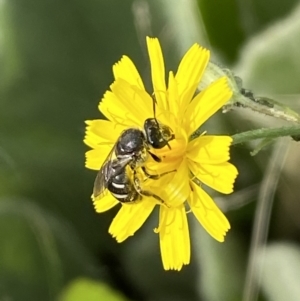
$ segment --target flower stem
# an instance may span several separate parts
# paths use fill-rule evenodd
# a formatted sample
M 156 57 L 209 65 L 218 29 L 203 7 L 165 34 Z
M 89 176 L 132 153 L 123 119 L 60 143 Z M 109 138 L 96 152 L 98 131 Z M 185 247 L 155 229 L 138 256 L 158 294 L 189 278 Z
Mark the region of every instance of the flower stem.
M 275 193 L 277 188 L 279 179 L 283 169 L 288 152 L 289 144 L 282 141 L 277 143 L 275 148 L 267 165 L 262 182 L 261 183 L 258 195 L 254 219 L 249 255 L 248 264 L 246 271 L 246 275 L 243 296 L 243 301 L 249 301 L 258 300 L 259 289 L 261 288 L 261 284 L 264 261 L 265 251 L 269 230 L 271 215 L 274 202 Z
M 232 98 L 224 105 L 223 110 L 223 114 L 231 110 L 240 109 L 249 109 L 255 112 L 270 116 L 294 123 L 300 123 L 300 115 L 285 105 L 271 98 L 262 96 L 258 96 L 250 90 L 244 88 L 243 85 L 242 79 L 235 75 L 233 71 L 227 68 L 223 68 L 211 62 L 208 65 L 205 73 L 198 88 L 201 91 L 215 80 L 223 76 L 226 76 L 228 80 L 228 84 L 233 93 Z
M 249 131 L 236 134 L 232 136 L 233 140 L 232 145 L 234 145 L 238 144 L 257 139 L 266 138 L 277 138 L 287 136 L 296 136 L 300 135 L 300 125 L 295 125 L 291 126 L 287 126 L 276 128 L 263 128 Z

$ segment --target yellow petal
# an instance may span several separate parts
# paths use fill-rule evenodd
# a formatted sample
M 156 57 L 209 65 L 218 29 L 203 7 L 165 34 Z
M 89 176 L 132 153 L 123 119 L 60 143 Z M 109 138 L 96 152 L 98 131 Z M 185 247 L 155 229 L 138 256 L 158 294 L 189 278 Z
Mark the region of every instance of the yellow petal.
M 228 136 L 208 136 L 204 135 L 206 136 L 201 136 L 191 141 L 188 145 L 187 157 L 191 160 L 201 164 L 218 164 L 226 162 L 230 159 L 229 150 L 230 145 L 232 141 L 232 138 Z
M 117 140 L 122 132 L 126 129 L 125 128 L 124 126 L 119 124 L 115 124 L 109 121 L 105 120 L 94 120 L 90 121 L 86 121 L 87 126 L 86 129 L 86 134 L 84 140 L 85 143 L 92 148 L 98 148 L 99 146 L 106 145 L 114 145 Z
M 179 108 L 180 107 L 179 105 L 178 86 L 175 78 L 173 72 L 169 72 L 168 90 L 167 93 L 168 98 L 166 112 L 165 114 L 167 114 L 170 116 L 166 116 L 174 122 L 171 123 L 176 124 L 174 123 L 178 122 Z
M 148 160 L 145 164 L 146 169 L 149 174 L 156 174 L 160 175 L 165 173 L 177 170 L 177 169 L 181 162 L 181 160 L 170 162 L 164 162 L 164 161 L 157 163 L 159 162 L 155 162 Z M 173 172 L 172 177 L 174 177 L 175 173 L 174 174 Z
M 227 77 L 223 77 L 209 85 L 205 90 L 198 94 L 188 106 L 185 116 L 186 119 L 184 120 L 185 128 L 189 136 L 204 123 L 208 119 L 222 107 L 232 96 L 232 92 L 229 87 L 227 81 Z
M 174 207 L 178 206 L 182 204 L 186 201 L 189 196 L 190 192 L 189 177 L 189 172 L 187 164 L 185 160 L 182 160 L 181 164 L 177 167 L 174 177 L 167 183 L 161 187 L 164 187 L 163 194 L 163 198 L 169 206 Z
M 210 57 L 210 53 L 208 50 L 201 47 L 197 44 L 194 44 L 187 52 L 184 56 L 181 61 L 175 78 L 178 85 L 178 92 L 180 99 L 180 108 L 184 111 L 191 100 L 193 96 L 205 70 Z
M 127 125 L 127 127 L 138 126 L 143 126 L 144 122 L 148 117 L 153 115 L 153 109 L 152 100 L 150 96 L 144 91 L 140 90 L 136 87 L 131 86 L 129 83 L 122 79 L 118 79 L 110 86 L 112 91 L 111 93 L 106 93 L 104 98 L 100 105 L 100 109 L 105 115 L 109 119 L 122 124 Z
M 132 204 L 122 204 L 122 208 L 121 208 L 111 224 L 109 229 L 109 233 L 114 237 L 115 237 L 118 242 L 122 242 L 130 236 L 134 235 L 135 232 L 141 227 L 152 211 L 157 203 L 150 198 L 144 198 L 141 202 Z
M 173 126 L 172 129 L 175 135 L 175 139 L 174 139 L 169 142 L 170 148 L 166 145 L 163 149 L 155 150 L 155 154 L 161 157 L 163 161 L 162 163 L 167 162 L 171 164 L 172 164 L 173 161 L 177 161 L 181 162 L 182 160 L 185 156 L 188 144 L 188 138 L 183 128 Z
M 133 99 L 120 100 L 114 93 L 110 91 L 106 91 L 103 98 L 100 103 L 99 105 L 99 109 L 104 116 L 115 124 L 119 124 L 122 125 L 127 128 L 133 125 L 138 125 L 139 123 L 139 119 L 138 119 L 133 116 L 132 115 L 130 111 L 131 101 Z
M 100 148 L 95 149 L 87 151 L 85 155 L 86 157 L 86 159 L 85 166 L 90 169 L 99 171 L 101 167 L 104 163 L 108 156 L 108 155 L 112 149 L 112 146 L 105 145 Z
M 137 86 L 140 90 L 145 90 L 142 79 L 141 79 L 140 75 L 131 59 L 128 57 L 124 55 L 119 62 L 116 63 L 113 67 L 113 71 L 115 79 L 121 78 L 127 81 L 130 85 Z
M 106 194 L 106 195 L 99 197 L 93 199 L 93 202 L 95 210 L 97 213 L 101 213 L 106 211 L 110 209 L 120 203 L 109 193 Z
M 157 38 L 153 38 L 147 37 L 147 44 L 151 67 L 151 73 L 152 79 L 153 89 L 158 106 L 164 109 L 166 109 L 166 93 L 165 72 L 164 61 L 162 51 L 160 45 L 160 44 Z
M 190 241 L 188 224 L 185 209 L 183 205 L 175 208 L 168 208 L 161 206 L 160 209 L 160 215 L 159 228 L 155 232 L 159 232 L 161 253 L 163 264 L 165 270 L 181 270 L 183 265 L 189 264 L 190 260 Z
M 194 215 L 208 233 L 219 242 L 223 242 L 227 231 L 230 229 L 230 225 L 227 219 L 208 194 L 204 190 L 194 183 L 191 183 L 193 190 L 191 197 L 188 202 Z
M 233 186 L 235 179 L 237 176 L 238 172 L 235 166 L 228 162 L 216 165 L 200 164 L 190 161 L 189 164 L 190 169 L 194 176 L 198 178 L 201 182 L 210 187 L 222 193 L 227 194 L 231 193 L 233 190 Z

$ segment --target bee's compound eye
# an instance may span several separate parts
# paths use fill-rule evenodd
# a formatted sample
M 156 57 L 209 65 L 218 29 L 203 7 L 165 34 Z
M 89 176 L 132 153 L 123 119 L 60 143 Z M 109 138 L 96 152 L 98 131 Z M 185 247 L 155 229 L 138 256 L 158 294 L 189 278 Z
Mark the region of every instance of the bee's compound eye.
M 169 138 L 171 135 L 171 130 L 168 128 L 164 128 L 162 131 L 162 136 L 165 138 Z
M 174 136 L 173 132 L 170 127 L 166 126 L 162 126 L 162 128 L 161 132 L 164 140 L 168 142 L 169 141 L 175 138 L 175 134 Z
M 167 126 L 163 125 L 153 118 L 150 118 L 145 121 L 144 126 L 147 141 L 152 147 L 156 149 L 160 149 L 167 145 L 168 145 L 168 141 L 174 139 L 174 135 L 171 129 Z

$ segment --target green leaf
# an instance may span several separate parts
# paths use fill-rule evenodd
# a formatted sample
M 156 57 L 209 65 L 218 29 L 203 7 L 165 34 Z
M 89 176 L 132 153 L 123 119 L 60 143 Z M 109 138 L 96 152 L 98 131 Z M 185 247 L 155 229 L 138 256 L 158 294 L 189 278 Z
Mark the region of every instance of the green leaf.
M 286 300 L 291 301 L 299 301 L 300 289 L 299 283 L 300 275 L 300 249 L 299 245 L 287 243 L 277 243 L 269 246 L 260 255 L 257 260 L 257 264 L 262 264 L 262 270 L 261 285 L 263 292 L 267 295 L 267 300 L 278 301 Z
M 130 55 L 138 66 L 144 66 L 145 60 L 139 46 L 132 17 L 132 1 L 120 1 L 76 0 L 72 1 L 48 0 L 41 1 L 31 0 L 26 1 L 10 0 L 0 2 L 0 110 L 1 114 L 0 123 L 0 191 L 2 195 L 19 195 L 28 197 L 68 219 L 94 252 L 99 254 L 111 249 L 107 241 L 111 239 L 107 233 L 109 214 L 101 217 L 95 214 L 90 197 L 96 172 L 84 168 L 84 153 L 89 149 L 83 142 L 85 127 L 84 120 L 102 118 L 97 107 L 100 99 L 113 80 L 112 66 L 124 54 Z M 100 241 L 104 247 L 99 250 Z M 145 48 L 145 36 L 143 42 Z
M 196 4 L 191 1 L 179 0 L 176 1 L 176 5 L 174 5 L 174 1 L 170 0 L 159 0 L 157 1 L 148 1 L 150 6 L 154 6 L 154 11 L 153 16 L 155 16 L 155 21 L 153 25 L 155 29 L 158 28 L 156 36 L 161 37 L 161 41 L 166 60 L 168 63 L 168 56 L 176 56 L 176 60 L 173 61 L 174 66 L 177 66 L 178 60 L 182 54 L 186 52 L 189 47 L 196 42 L 198 42 L 203 46 L 209 47 L 209 43 L 203 21 L 201 18 Z M 162 36 L 161 31 L 165 27 L 175 34 Z M 175 41 L 176 45 L 172 45 Z M 189 22 L 186 22 L 188 18 Z
M 233 0 L 214 1 L 206 0 L 197 0 L 204 21 L 209 39 L 212 45 L 219 50 L 225 55 L 227 60 L 234 61 L 238 53 L 239 47 L 243 42 L 245 38 L 245 34 L 242 29 L 240 20 L 239 9 L 237 1 Z
M 89 254 L 72 230 L 59 220 L 46 211 L 42 210 L 27 200 L 23 199 L 0 199 L 0 296 L 5 296 L 18 301 L 35 300 L 52 301 L 68 280 L 80 275 L 89 275 L 92 270 L 94 264 Z
M 245 251 L 241 246 L 239 238 L 234 231 L 234 229 L 229 232 L 223 244 L 216 241 L 204 231 L 196 220 L 194 223 L 194 230 L 192 240 L 195 247 L 194 250 L 193 257 L 196 257 L 200 272 L 198 289 L 203 296 L 203 300 L 218 301 L 236 301 L 241 300 L 244 275 L 245 259 Z
M 264 139 L 258 143 L 258 144 L 253 151 L 250 152 L 251 156 L 255 156 L 256 155 L 264 148 L 268 146 L 274 142 L 274 139 L 270 138 L 266 138 Z
M 241 59 L 236 68 L 233 69 L 237 75 L 242 78 L 246 87 L 253 90 L 256 95 L 267 92 L 274 93 L 300 93 L 299 78 L 300 70 L 299 59 L 300 37 L 300 6 L 298 5 L 286 18 L 276 23 L 263 32 L 256 36 L 246 44 L 241 54 Z M 281 102 L 281 98 L 275 97 Z
M 79 278 L 70 283 L 64 290 L 61 295 L 58 299 L 58 301 L 98 301 L 102 300 L 109 301 L 123 301 L 127 300 L 122 295 L 115 291 L 105 284 L 101 282 L 86 278 Z

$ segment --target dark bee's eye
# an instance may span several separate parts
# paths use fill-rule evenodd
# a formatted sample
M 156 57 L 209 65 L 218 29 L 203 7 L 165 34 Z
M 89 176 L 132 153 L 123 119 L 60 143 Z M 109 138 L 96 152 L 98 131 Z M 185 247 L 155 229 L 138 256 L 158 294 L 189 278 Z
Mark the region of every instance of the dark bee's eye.
M 160 125 L 161 129 L 160 132 L 161 130 L 162 137 L 164 140 L 168 142 L 169 141 L 174 139 L 175 137 L 175 136 L 172 131 L 168 126 L 164 125 Z
M 162 134 L 163 138 L 169 140 L 169 139 L 172 135 L 171 131 L 169 130 L 171 129 L 165 128 L 162 130 Z
M 157 122 L 157 120 L 153 118 L 150 118 L 145 121 L 144 126 L 147 141 L 153 148 L 160 149 L 167 145 L 168 145 L 168 141 L 169 141 L 175 138 L 174 137 L 170 128 Z

